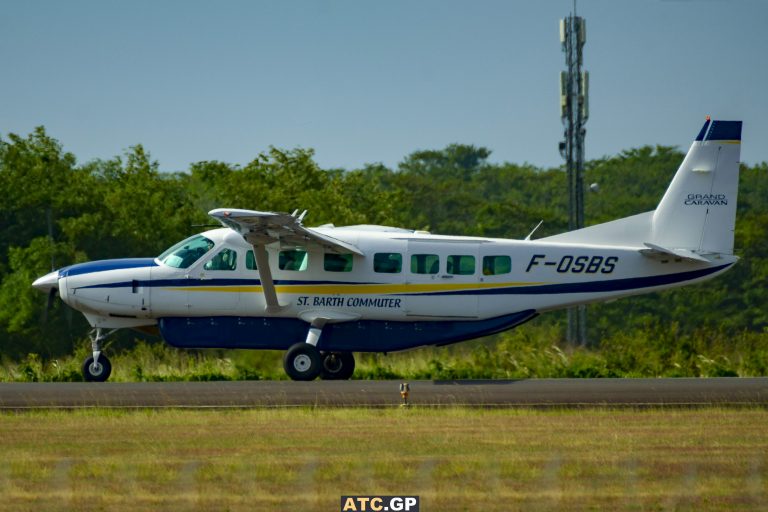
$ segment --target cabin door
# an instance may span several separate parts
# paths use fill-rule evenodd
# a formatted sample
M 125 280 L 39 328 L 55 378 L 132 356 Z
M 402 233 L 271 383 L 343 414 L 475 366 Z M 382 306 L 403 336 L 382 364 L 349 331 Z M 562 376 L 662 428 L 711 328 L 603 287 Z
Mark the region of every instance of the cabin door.
M 452 319 L 476 319 L 478 315 L 478 298 L 473 292 L 474 285 L 478 284 L 480 274 L 478 258 L 479 246 L 474 242 L 444 242 L 409 240 L 407 260 L 404 264 L 406 276 L 407 316 Z
M 203 265 L 197 266 L 189 275 L 190 286 L 186 287 L 189 312 L 194 316 L 212 316 L 234 312 L 238 309 L 241 293 L 238 285 L 242 267 L 246 264 L 235 250 L 226 247 L 209 256 Z

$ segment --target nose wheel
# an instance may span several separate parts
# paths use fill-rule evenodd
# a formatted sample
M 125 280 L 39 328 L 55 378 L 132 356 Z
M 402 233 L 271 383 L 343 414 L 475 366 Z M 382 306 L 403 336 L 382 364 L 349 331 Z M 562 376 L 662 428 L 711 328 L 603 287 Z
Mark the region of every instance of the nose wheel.
M 92 336 L 91 341 L 92 355 L 87 358 L 83 363 L 82 368 L 82 373 L 86 382 L 103 382 L 107 380 L 111 374 L 112 367 L 111 363 L 107 357 L 101 353 L 101 342 L 108 336 L 118 329 L 114 329 L 104 334 L 101 328 L 96 328 Z
M 96 361 L 93 356 L 89 356 L 84 362 L 82 367 L 82 371 L 84 379 L 89 382 L 103 382 L 107 380 L 111 374 L 111 363 L 105 355 L 100 355 Z

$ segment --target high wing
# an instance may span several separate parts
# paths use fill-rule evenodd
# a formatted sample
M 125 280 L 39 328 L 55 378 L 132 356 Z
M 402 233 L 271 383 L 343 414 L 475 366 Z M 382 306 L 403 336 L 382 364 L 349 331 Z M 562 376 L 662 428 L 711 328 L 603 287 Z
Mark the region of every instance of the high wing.
M 221 208 L 210 211 L 209 215 L 228 227 L 241 234 L 246 241 L 253 245 L 262 286 L 267 306 L 267 313 L 277 313 L 284 307 L 279 304 L 277 297 L 266 250 L 266 245 L 277 242 L 284 245 L 305 246 L 318 246 L 328 251 L 339 253 L 352 253 L 363 256 L 363 252 L 353 245 L 315 231 L 302 225 L 304 214 L 297 216 L 297 211 L 292 214 Z
M 296 212 L 293 214 L 220 208 L 210 211 L 209 215 L 215 218 L 225 226 L 233 229 L 242 235 L 251 245 L 266 245 L 276 242 L 286 245 L 294 245 L 301 246 L 314 245 L 319 246 L 328 251 L 339 253 L 352 253 L 364 256 L 363 252 L 353 245 L 315 231 L 302 225 L 303 216 L 296 216 Z

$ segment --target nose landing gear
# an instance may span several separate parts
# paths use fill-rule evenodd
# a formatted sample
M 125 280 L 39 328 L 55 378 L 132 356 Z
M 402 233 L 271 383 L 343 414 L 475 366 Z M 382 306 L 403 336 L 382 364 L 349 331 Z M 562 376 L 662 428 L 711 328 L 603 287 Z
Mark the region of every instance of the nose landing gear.
M 84 379 L 89 382 L 103 382 L 107 380 L 111 374 L 111 363 L 107 357 L 101 353 L 101 342 L 108 336 L 118 329 L 114 329 L 104 334 L 101 328 L 96 328 L 91 337 L 92 356 L 90 356 L 83 362 L 82 371 Z

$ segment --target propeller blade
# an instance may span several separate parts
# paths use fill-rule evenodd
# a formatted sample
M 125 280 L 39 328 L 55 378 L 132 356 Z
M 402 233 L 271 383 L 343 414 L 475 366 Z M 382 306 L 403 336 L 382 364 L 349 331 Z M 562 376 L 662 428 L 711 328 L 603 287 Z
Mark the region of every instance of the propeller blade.
M 44 312 L 43 319 L 44 323 L 48 321 L 49 311 L 53 306 L 58 290 L 55 288 L 51 288 L 48 293 L 46 306 Z

